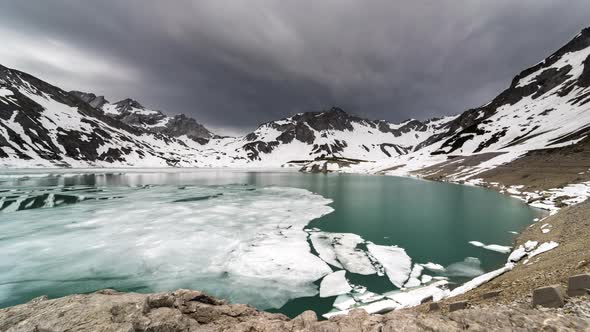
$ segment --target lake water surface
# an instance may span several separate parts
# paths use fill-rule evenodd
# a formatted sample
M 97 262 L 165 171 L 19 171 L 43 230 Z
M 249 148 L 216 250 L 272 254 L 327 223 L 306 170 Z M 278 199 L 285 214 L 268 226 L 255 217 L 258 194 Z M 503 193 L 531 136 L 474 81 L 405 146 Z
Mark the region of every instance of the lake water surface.
M 486 271 L 496 269 L 505 263 L 507 255 L 473 246 L 468 241 L 478 241 L 488 244 L 511 245 L 516 232 L 529 225 L 539 213 L 521 202 L 481 188 L 386 176 L 304 174 L 281 170 L 254 171 L 244 170 L 101 170 L 23 171 L 4 172 L 0 177 L 0 307 L 22 303 L 42 294 L 54 297 L 109 288 L 125 291 L 151 292 L 187 288 L 203 290 L 217 296 L 294 316 L 309 308 L 321 314 L 331 311 L 334 297 L 320 298 L 318 292 L 321 277 L 339 268 L 321 261 L 310 239 L 310 234 L 355 234 L 368 244 L 402 247 L 414 263 L 432 262 L 450 268 L 445 273 L 429 271 L 429 275 L 449 278 L 452 287 Z M 348 270 L 345 277 L 353 284 L 379 294 L 397 289 L 385 275 L 352 273 Z

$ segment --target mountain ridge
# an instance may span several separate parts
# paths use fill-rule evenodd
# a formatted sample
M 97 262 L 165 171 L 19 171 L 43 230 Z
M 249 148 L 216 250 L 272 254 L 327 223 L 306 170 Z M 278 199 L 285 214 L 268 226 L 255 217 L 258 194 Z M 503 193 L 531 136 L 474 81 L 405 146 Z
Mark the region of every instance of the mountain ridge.
M 570 41 L 542 61 L 518 73 L 509 86 L 488 103 L 453 116 L 423 121 L 412 119 L 397 123 L 363 118 L 334 107 L 322 111 L 298 113 L 281 119 L 264 123 L 248 134 L 238 137 L 223 137 L 216 135 L 194 119 L 182 114 L 170 116 L 160 111 L 144 107 L 140 102 L 129 98 L 113 103 L 103 96 L 77 91 L 66 92 L 31 75 L 0 66 L 0 109 L 5 111 L 1 119 L 0 163 L 8 167 L 83 167 L 144 166 L 239 167 L 279 166 L 338 159 L 357 160 L 362 166 L 350 170 L 367 170 L 374 167 L 399 168 L 401 173 L 441 162 L 455 155 L 471 155 L 490 153 L 504 156 L 488 163 L 493 165 L 515 159 L 528 151 L 574 144 L 590 134 L 590 28 L 586 28 Z M 67 123 L 72 115 L 77 116 L 78 125 L 87 129 L 78 131 Z M 104 132 L 100 123 L 106 124 L 110 129 Z M 92 134 L 87 126 L 98 129 Z M 34 159 L 37 163 L 19 162 Z M 338 164 L 338 170 L 349 165 Z

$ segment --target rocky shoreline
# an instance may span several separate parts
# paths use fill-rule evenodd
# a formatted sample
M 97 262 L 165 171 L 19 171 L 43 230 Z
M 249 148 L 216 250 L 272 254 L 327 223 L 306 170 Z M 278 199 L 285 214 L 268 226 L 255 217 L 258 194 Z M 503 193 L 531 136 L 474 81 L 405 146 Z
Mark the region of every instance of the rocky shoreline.
M 249 306 L 240 304 L 230 304 L 197 291 L 183 290 L 167 293 L 146 294 L 122 293 L 111 290 L 104 290 L 85 295 L 73 295 L 51 300 L 44 297 L 34 299 L 28 303 L 0 310 L 0 331 L 12 332 L 107 331 L 212 331 L 260 332 L 289 331 L 461 331 L 511 330 L 532 331 L 544 330 L 581 331 L 590 328 L 590 300 L 588 296 L 570 300 L 564 308 L 551 309 L 545 308 L 531 308 L 529 302 L 515 301 L 509 304 L 479 304 L 467 309 L 448 313 L 443 312 L 425 313 L 411 309 L 392 312 L 384 315 L 369 315 L 363 310 L 353 310 L 349 315 L 337 316 L 325 321 L 318 321 L 314 312 L 307 311 L 291 320 L 284 315 L 261 312 Z

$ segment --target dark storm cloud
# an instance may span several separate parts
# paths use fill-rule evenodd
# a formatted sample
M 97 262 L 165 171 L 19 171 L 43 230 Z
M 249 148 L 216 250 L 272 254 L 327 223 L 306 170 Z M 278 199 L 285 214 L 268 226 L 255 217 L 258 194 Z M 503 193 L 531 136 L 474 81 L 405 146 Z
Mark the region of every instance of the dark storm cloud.
M 0 52 L 0 63 L 27 71 L 69 89 L 88 90 L 105 95 L 112 100 L 132 96 L 148 106 L 162 109 L 168 113 L 187 113 L 213 128 L 233 128 L 243 132 L 263 122 L 301 111 L 316 110 L 336 105 L 359 115 L 396 121 L 457 113 L 486 102 L 506 87 L 516 73 L 540 60 L 570 39 L 582 28 L 589 24 L 590 6 L 586 0 L 469 1 L 449 0 L 428 1 L 356 0 L 224 0 L 180 1 L 113 0 L 91 1 L 41 0 L 37 1 L 7 0 L 0 3 L 0 29 L 5 45 Z

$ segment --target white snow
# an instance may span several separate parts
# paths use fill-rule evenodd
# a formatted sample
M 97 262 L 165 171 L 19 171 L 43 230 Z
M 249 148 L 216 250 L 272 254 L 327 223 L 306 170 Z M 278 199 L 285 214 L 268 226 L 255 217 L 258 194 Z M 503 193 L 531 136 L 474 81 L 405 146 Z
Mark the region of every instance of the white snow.
M 367 313 L 371 314 L 382 313 L 394 310 L 399 307 L 398 303 L 392 300 L 387 299 L 356 307 L 354 309 L 364 309 Z M 322 315 L 324 318 L 328 319 L 335 316 L 348 314 L 350 311 L 350 309 L 347 310 L 330 312 Z
M 514 264 L 508 262 L 505 266 L 497 270 L 492 271 L 479 276 L 452 290 L 446 297 L 453 297 L 458 295 L 463 294 L 491 280 L 504 273 L 513 269 Z
M 526 249 L 521 245 L 510 254 L 507 261 L 510 262 L 517 262 L 521 260 L 527 253 Z
M 429 285 L 407 291 L 403 291 L 397 292 L 387 297 L 400 304 L 399 309 L 404 308 L 412 307 L 421 304 L 421 301 L 431 296 L 433 297 L 433 301 L 438 301 L 444 298 L 448 294 L 448 290 L 442 286 L 447 286 L 448 281 L 444 280 L 443 281 L 439 281 Z
M 524 246 L 526 250 L 527 251 L 531 251 L 538 245 L 538 241 L 534 241 L 530 240 L 526 242 L 525 242 Z
M 0 87 L 0 97 L 4 97 L 13 95 L 13 92 L 10 90 L 4 87 Z
M 551 241 L 550 242 L 546 242 L 539 245 L 536 249 L 532 251 L 528 254 L 528 258 L 525 262 L 525 264 L 531 259 L 536 256 L 543 253 L 551 250 L 559 246 L 558 242 Z

